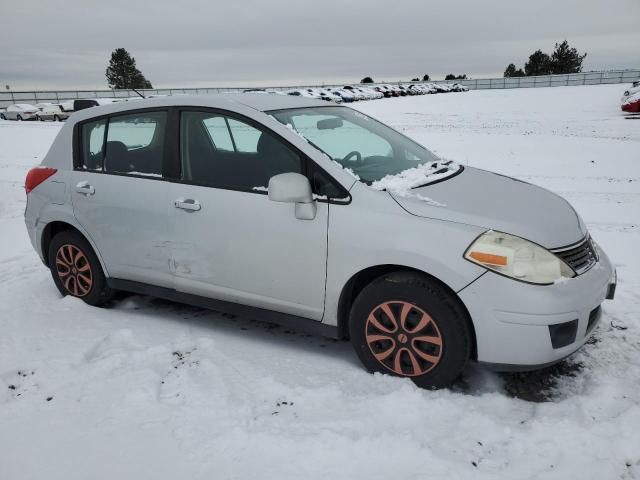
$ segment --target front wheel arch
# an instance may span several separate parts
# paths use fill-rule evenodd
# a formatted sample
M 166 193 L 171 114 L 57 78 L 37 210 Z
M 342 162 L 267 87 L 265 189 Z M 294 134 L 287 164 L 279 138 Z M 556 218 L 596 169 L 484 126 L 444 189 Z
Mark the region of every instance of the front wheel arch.
M 400 275 L 404 274 L 424 276 L 438 283 L 450 293 L 458 302 L 460 306 L 466 313 L 465 319 L 471 335 L 471 360 L 477 360 L 477 343 L 475 330 L 471 316 L 466 306 L 454 290 L 437 278 L 423 271 L 402 265 L 388 264 L 369 267 L 362 270 L 353 275 L 344 286 L 340 294 L 338 305 L 338 331 L 340 338 L 349 339 L 349 320 L 351 309 L 356 298 L 363 288 L 370 284 L 379 278 L 391 274 L 396 274 Z

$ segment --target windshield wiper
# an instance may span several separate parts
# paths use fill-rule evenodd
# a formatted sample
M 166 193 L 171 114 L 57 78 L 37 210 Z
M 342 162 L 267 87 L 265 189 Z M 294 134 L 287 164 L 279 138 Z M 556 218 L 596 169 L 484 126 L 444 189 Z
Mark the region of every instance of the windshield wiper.
M 430 173 L 430 176 L 433 175 L 445 173 L 450 172 L 450 175 L 447 177 L 443 177 L 436 179 L 432 179 L 421 184 L 411 187 L 413 189 L 420 188 L 431 184 L 435 182 L 449 178 L 456 175 L 461 172 L 463 168 L 462 165 L 458 165 L 458 169 L 454 171 L 449 168 L 441 168 L 435 171 Z M 448 161 L 446 164 L 446 166 L 454 162 Z M 445 162 L 440 162 L 443 163 Z

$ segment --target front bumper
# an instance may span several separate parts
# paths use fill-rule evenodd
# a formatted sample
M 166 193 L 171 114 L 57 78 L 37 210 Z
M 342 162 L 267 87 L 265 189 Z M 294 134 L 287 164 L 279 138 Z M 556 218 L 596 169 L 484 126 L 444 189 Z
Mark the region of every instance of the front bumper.
M 605 253 L 598 246 L 599 262 L 584 274 L 553 285 L 531 285 L 488 272 L 461 291 L 459 295 L 471 315 L 475 329 L 477 345 L 477 360 L 500 370 L 533 370 L 555 363 L 572 354 L 586 342 L 597 324 L 600 314 L 599 306 L 605 299 L 614 296 L 616 280 L 615 271 Z M 552 334 L 554 327 L 569 322 L 577 323 L 575 337 L 571 337 L 559 347 L 552 344 Z

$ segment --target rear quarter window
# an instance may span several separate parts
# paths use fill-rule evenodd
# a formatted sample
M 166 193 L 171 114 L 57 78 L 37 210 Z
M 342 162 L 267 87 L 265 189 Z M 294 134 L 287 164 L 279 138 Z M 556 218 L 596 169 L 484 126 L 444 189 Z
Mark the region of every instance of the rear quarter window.
M 103 166 L 104 158 L 104 140 L 106 129 L 107 119 L 103 119 L 96 121 L 82 124 L 80 129 L 81 149 L 80 168 L 93 171 L 101 171 Z

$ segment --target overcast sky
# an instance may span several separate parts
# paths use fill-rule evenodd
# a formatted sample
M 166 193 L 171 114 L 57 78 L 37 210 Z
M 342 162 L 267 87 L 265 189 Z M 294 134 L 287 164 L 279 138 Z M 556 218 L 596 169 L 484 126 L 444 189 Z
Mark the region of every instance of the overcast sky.
M 10 84 L 13 90 L 42 89 L 107 88 L 104 72 L 112 50 L 123 46 L 135 57 L 138 67 L 155 87 L 252 85 L 358 81 L 368 74 L 378 81 L 406 80 L 427 73 L 437 79 L 448 73 L 464 73 L 472 77 L 500 76 L 509 62 L 520 66 L 536 48 L 551 53 L 555 42 L 566 39 L 581 52 L 589 52 L 582 69 L 640 68 L 640 0 L 499 0 L 366 0 L 158 0 L 154 1 L 114 0 L 95 2 L 91 0 L 0 0 L 0 85 Z

